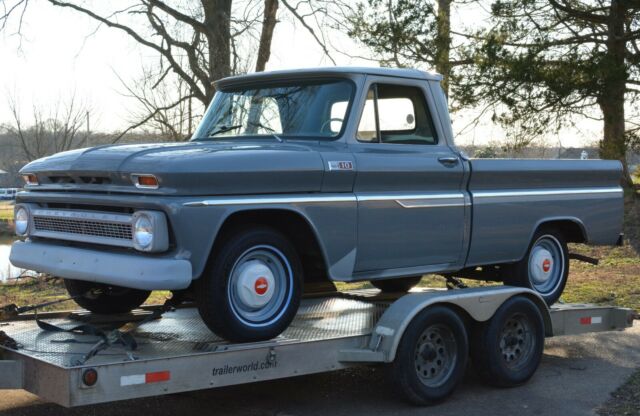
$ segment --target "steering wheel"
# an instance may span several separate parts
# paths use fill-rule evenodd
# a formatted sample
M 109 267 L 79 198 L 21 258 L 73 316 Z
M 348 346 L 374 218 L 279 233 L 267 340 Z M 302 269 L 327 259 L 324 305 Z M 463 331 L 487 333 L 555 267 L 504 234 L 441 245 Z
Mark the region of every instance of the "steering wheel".
M 325 132 L 326 127 L 332 122 L 335 121 L 341 122 L 345 121 L 341 118 L 330 118 L 330 119 L 325 121 L 321 126 L 320 131 L 321 133 Z

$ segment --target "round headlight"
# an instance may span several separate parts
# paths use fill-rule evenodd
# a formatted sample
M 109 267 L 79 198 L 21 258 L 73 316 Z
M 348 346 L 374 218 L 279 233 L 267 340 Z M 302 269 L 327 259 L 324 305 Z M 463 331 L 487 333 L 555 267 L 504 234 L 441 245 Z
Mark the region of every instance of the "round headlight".
M 27 209 L 23 207 L 19 207 L 15 212 L 15 230 L 16 234 L 20 235 L 24 235 L 27 233 L 29 224 L 29 215 Z
M 145 215 L 141 215 L 135 220 L 134 227 L 134 239 L 137 246 L 142 249 L 149 249 L 153 241 L 154 234 L 153 233 L 153 224 L 150 218 Z

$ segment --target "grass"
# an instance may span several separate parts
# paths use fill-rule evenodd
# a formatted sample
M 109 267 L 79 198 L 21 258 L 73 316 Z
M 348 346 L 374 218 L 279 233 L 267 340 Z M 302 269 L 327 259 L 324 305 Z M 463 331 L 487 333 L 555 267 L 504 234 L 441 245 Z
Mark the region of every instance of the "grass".
M 14 213 L 14 209 L 13 205 L 11 201 L 0 201 L 0 221 L 5 221 L 14 219 L 13 218 Z
M 61 279 L 33 278 L 25 277 L 11 282 L 0 285 L 0 307 L 5 305 L 14 304 L 18 306 L 23 306 L 65 299 L 69 297 Z M 76 309 L 77 307 L 73 301 L 66 301 L 61 303 L 45 307 L 38 310 L 41 312 Z M 170 294 L 170 291 L 154 291 L 145 304 L 162 304 Z

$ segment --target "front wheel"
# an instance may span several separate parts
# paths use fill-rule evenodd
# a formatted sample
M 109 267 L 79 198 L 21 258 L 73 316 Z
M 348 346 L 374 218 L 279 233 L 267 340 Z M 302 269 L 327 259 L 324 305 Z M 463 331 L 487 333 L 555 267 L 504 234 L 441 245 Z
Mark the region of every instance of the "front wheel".
M 519 262 L 507 269 L 508 275 L 505 280 L 507 284 L 529 288 L 539 293 L 548 305 L 555 303 L 560 297 L 566 285 L 569 272 L 569 261 L 567 244 L 561 232 L 551 228 L 542 228 L 535 233 L 526 256 Z
M 64 279 L 65 286 L 70 296 L 75 297 L 74 301 L 81 307 L 94 313 L 103 314 L 108 314 L 125 313 L 137 308 L 145 302 L 149 296 L 151 292 L 147 291 L 86 281 Z
M 285 330 L 294 318 L 300 303 L 302 280 L 302 267 L 297 252 L 288 239 L 276 230 L 266 227 L 256 227 L 240 231 L 226 241 L 214 256 L 206 272 L 197 282 L 196 300 L 201 317 L 207 326 L 215 333 L 230 341 L 243 342 L 259 341 L 274 338 Z

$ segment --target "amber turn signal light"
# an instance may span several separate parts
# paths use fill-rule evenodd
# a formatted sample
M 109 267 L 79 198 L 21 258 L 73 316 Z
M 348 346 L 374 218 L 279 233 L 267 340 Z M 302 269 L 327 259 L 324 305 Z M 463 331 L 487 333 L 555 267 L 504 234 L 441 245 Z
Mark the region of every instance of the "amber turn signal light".
M 134 174 L 130 176 L 132 176 L 132 180 L 134 184 L 137 188 L 146 189 L 158 189 L 159 185 L 158 179 L 154 175 L 148 174 Z
M 23 174 L 22 176 L 24 180 L 27 185 L 39 185 L 38 180 L 36 175 L 32 173 L 27 173 L 29 174 Z

